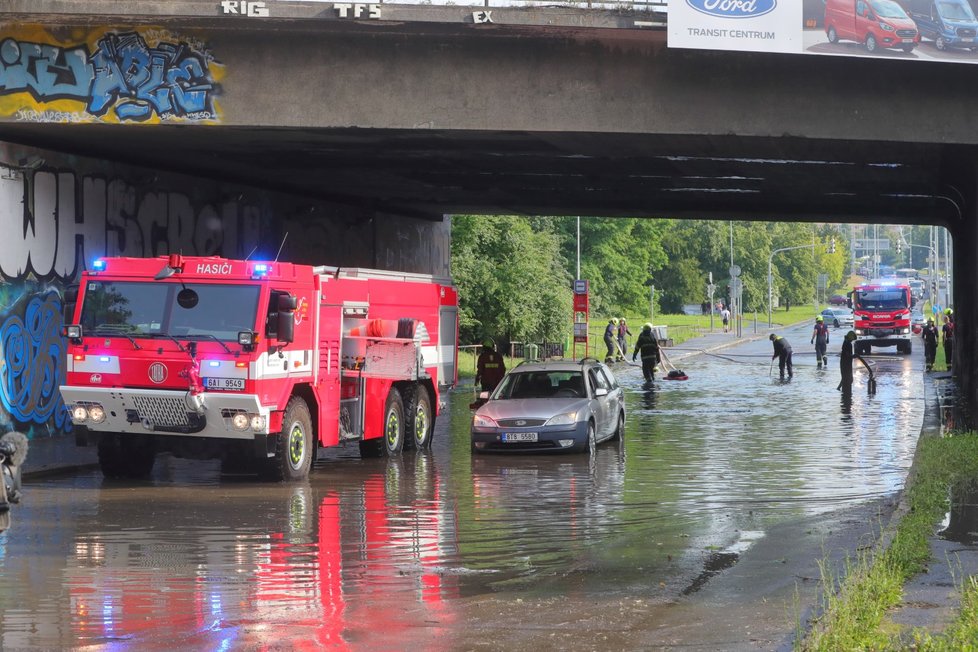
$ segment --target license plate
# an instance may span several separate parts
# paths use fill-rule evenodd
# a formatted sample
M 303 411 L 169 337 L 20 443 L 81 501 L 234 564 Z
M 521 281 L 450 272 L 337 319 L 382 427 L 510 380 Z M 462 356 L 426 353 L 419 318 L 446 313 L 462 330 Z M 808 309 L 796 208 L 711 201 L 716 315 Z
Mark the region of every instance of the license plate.
M 969 42 L 969 43 L 974 41 L 974 38 L 970 37 L 965 37 L 967 38 L 962 38 L 962 42 Z
M 902 39 L 902 43 L 912 43 L 915 41 L 912 39 Z
M 502 441 L 506 443 L 517 442 L 537 442 L 538 438 L 538 433 L 534 432 L 521 432 L 517 433 L 502 433 Z
M 208 377 L 204 379 L 204 386 L 206 389 L 227 390 L 244 390 L 245 386 L 245 379 Z

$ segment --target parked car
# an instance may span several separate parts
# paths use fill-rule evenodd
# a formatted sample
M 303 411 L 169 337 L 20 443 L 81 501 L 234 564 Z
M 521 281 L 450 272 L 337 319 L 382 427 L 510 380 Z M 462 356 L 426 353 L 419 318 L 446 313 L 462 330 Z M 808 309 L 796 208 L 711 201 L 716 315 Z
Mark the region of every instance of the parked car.
M 835 43 L 840 40 L 850 40 L 863 44 L 869 53 L 875 52 L 880 48 L 899 48 L 909 53 L 920 43 L 920 36 L 917 26 L 902 7 L 892 0 L 826 0 L 825 25 L 826 34 L 830 43 Z
M 825 323 L 830 324 L 837 328 L 846 326 L 852 329 L 854 322 L 853 310 L 846 308 L 830 308 L 823 310 L 821 314 Z
M 847 296 L 835 294 L 829 298 L 828 303 L 833 306 L 846 306 L 848 302 Z
M 471 427 L 472 452 L 552 452 L 569 451 L 593 453 L 596 445 L 603 441 L 622 437 L 625 423 L 625 406 L 623 392 L 609 367 L 594 358 L 586 358 L 581 361 L 524 362 L 511 369 L 491 394 L 484 393 L 479 397 L 488 399 L 474 414 Z
M 978 47 L 978 20 L 967 0 L 902 0 L 910 16 L 916 24 L 922 38 L 932 40 L 937 49 L 943 51 L 949 47 L 969 49 L 975 51 Z
M 926 322 L 926 319 L 922 311 L 915 310 L 911 312 L 911 326 L 913 334 L 920 334 Z

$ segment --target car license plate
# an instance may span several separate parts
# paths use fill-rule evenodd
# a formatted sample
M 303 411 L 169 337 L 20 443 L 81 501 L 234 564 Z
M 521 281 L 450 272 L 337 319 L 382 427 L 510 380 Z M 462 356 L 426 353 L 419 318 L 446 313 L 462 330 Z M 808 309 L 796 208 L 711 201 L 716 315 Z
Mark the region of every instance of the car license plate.
M 502 433 L 502 440 L 504 443 L 521 442 L 537 442 L 538 438 L 538 432 L 521 432 L 517 433 Z
M 902 43 L 912 43 L 915 41 L 912 39 L 902 39 Z
M 227 390 L 244 390 L 245 386 L 245 379 L 208 377 L 204 379 L 204 386 L 206 389 Z
M 964 37 L 966 38 L 962 38 L 962 42 L 969 42 L 969 43 L 974 41 L 974 38 L 970 37 Z

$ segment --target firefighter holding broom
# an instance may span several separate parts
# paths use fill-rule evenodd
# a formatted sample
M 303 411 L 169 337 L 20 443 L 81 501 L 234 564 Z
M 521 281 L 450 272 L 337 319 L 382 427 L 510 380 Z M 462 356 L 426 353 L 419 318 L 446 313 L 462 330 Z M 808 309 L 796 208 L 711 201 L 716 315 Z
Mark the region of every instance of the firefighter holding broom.
M 632 359 L 634 361 L 639 353 L 641 353 L 643 375 L 646 381 L 650 382 L 654 380 L 654 371 L 656 366 L 660 360 L 660 353 L 658 341 L 653 333 L 651 323 L 645 323 L 643 328 L 636 341 L 635 348 L 633 352 Z

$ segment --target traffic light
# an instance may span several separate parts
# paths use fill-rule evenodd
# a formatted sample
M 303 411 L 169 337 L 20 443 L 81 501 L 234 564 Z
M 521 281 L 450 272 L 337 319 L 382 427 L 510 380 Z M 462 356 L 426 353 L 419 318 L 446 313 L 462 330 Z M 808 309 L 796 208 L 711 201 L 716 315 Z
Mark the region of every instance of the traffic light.
M 835 242 L 835 238 L 833 235 L 830 240 L 828 251 L 829 254 L 834 254 L 836 251 Z
M 897 240 L 896 245 L 896 252 L 899 256 L 902 252 L 902 242 L 901 240 Z

